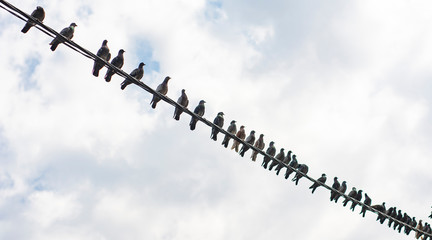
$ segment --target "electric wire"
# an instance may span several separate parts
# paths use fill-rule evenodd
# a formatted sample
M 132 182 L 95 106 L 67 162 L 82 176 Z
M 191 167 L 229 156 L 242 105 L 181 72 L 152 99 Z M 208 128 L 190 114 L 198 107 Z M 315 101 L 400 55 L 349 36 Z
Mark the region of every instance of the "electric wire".
M 376 214 L 384 216 L 386 219 L 390 219 L 406 228 L 410 228 L 415 232 L 419 232 L 424 235 L 430 237 L 432 240 L 432 234 L 419 229 L 415 229 L 410 225 L 395 218 L 389 215 L 385 212 L 380 212 L 368 205 L 366 205 L 362 202 L 355 199 L 324 183 L 322 183 L 281 161 L 252 145 L 245 142 L 245 140 L 239 138 L 234 134 L 230 133 L 204 118 L 196 114 L 192 111 L 168 97 L 157 92 L 142 82 L 136 79 L 125 72 L 86 49 L 73 41 L 66 38 L 58 32 L 54 30 L 8 2 L 3 0 L 0 0 L 0 3 L 5 6 L 0 5 L 0 7 L 20 19 L 26 22 L 30 20 L 36 24 L 35 27 L 47 35 L 53 38 L 58 37 L 62 38 L 64 44 L 73 50 L 90 59 L 101 61 L 108 68 L 113 69 L 115 73 L 122 77 L 127 79 L 139 87 L 152 94 L 156 95 L 164 101 L 173 106 L 182 109 L 185 113 L 194 117 L 208 126 L 217 129 L 222 133 L 239 142 L 264 156 L 268 157 L 272 160 L 277 162 L 287 168 L 293 170 L 293 171 L 314 183 L 317 183 L 328 190 L 336 192 L 342 196 Z

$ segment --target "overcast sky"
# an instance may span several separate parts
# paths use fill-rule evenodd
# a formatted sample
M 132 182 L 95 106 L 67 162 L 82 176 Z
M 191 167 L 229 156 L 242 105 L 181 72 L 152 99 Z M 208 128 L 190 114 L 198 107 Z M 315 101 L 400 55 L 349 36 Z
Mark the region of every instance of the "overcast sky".
M 282 147 L 295 153 L 299 162 L 309 164 L 309 175 L 315 178 L 326 172 L 330 186 L 334 176 L 369 194 L 374 205 L 384 202 L 426 221 L 431 207 L 432 105 L 432 18 L 430 1 L 289 1 L 283 0 L 261 1 L 148 0 L 134 1 L 73 0 L 51 1 L 20 0 L 10 2 L 30 14 L 38 4 L 46 11 L 45 24 L 59 31 L 73 22 L 77 24 L 74 41 L 95 53 L 105 38 L 113 56 L 122 48 L 126 51 L 123 69 L 129 73 L 142 61 L 146 63 L 143 82 L 154 88 L 167 76 L 171 77 L 168 96 L 176 101 L 184 87 L 192 110 L 202 98 L 207 102 L 205 118 L 212 120 L 220 110 L 225 112 L 225 125 L 234 119 L 249 131 L 265 134 L 266 147 L 273 140 L 278 150 Z M 115 75 L 109 84 L 104 81 L 105 68 L 97 79 L 91 73 L 93 62 L 63 45 L 53 52 L 49 49 L 50 38 L 33 27 L 26 35 L 19 32 L 25 23 L 0 8 L 0 68 L 2 85 L 0 89 L 0 239 L 35 240 L 80 239 L 84 240 L 149 239 L 354 239 L 405 239 L 414 237 L 400 234 L 375 221 L 376 215 L 369 212 L 364 219 L 359 214 L 329 200 L 329 192 L 321 187 L 311 195 L 308 180 L 302 179 L 298 186 L 261 167 L 262 157 L 256 162 L 250 162 L 250 150 L 243 159 L 235 152 L 210 139 L 210 128 L 199 122 L 195 131 L 189 131 L 189 117 L 183 114 L 178 122 L 173 119 L 173 107 L 161 101 L 154 111 L 149 104 L 152 96 L 132 84 L 120 91 L 121 78 Z

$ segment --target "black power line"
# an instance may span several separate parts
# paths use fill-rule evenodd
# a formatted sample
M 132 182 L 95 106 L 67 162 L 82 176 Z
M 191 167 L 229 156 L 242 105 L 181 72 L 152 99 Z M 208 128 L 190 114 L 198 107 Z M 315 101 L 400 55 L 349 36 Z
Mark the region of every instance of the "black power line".
M 225 135 L 229 135 L 233 139 L 249 147 L 253 150 L 256 151 L 262 155 L 275 161 L 287 168 L 290 169 L 313 182 L 331 191 L 337 192 L 339 194 L 376 214 L 381 215 L 405 227 L 429 237 L 432 239 L 432 234 L 424 231 L 421 229 L 412 229 L 412 226 L 393 217 L 384 212 L 380 212 L 368 205 L 366 205 L 362 202 L 355 199 L 324 183 L 319 182 L 315 179 L 303 173 L 296 169 L 268 154 L 262 150 L 257 148 L 254 146 L 247 143 L 243 140 L 221 128 L 213 123 L 189 110 L 189 109 L 179 104 L 170 98 L 157 92 L 142 82 L 134 78 L 122 70 L 89 51 L 73 41 L 66 38 L 62 35 L 48 26 L 37 20 L 23 11 L 6 1 L 0 0 L 0 3 L 5 6 L 0 6 L 2 8 L 16 17 L 24 21 L 30 20 L 36 23 L 35 27 L 50 37 L 59 37 L 64 40 L 64 44 L 73 50 L 92 60 L 97 60 L 104 63 L 105 66 L 114 70 L 116 74 L 129 80 L 137 86 L 154 95 L 159 96 L 162 100 L 175 107 L 180 108 L 187 114 L 191 115 L 210 127 L 216 128 Z

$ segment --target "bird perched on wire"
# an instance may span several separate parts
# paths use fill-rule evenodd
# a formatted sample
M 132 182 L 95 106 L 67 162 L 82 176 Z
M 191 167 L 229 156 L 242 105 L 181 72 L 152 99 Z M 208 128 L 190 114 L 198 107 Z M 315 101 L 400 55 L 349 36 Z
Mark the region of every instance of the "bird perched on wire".
M 432 219 L 432 210 L 431 213 L 429 217 L 430 218 Z M 431 208 L 432 208 L 432 207 L 431 206 Z
M 305 164 L 299 164 L 298 168 L 296 169 L 300 172 L 297 172 L 295 176 L 292 180 L 293 181 L 295 181 L 295 184 L 298 185 L 298 181 L 304 176 L 300 173 L 304 173 L 302 174 L 306 175 L 308 171 L 308 166 Z
M 345 193 L 347 189 L 346 181 L 343 181 L 339 189 L 339 193 L 340 191 L 342 194 L 346 194 Z M 336 195 L 334 201 L 335 199 L 335 203 L 337 203 L 338 199 L 340 198 L 341 194 L 337 194 L 339 195 Z
M 264 134 L 260 134 L 260 135 L 257 141 L 255 142 L 254 147 L 259 148 L 257 149 L 263 150 L 265 146 L 264 139 L 263 140 Z M 257 156 L 258 152 L 259 151 L 253 150 L 252 154 L 250 158 L 253 160 L 251 161 L 256 161 Z
M 266 151 L 266 154 L 271 156 L 273 157 L 276 153 L 276 149 L 274 145 L 274 143 L 272 140 L 269 144 L 269 146 Z M 271 159 L 270 157 L 266 156 L 264 156 L 263 161 L 261 165 L 262 166 L 266 169 L 268 164 Z
M 110 60 L 111 56 L 110 51 L 107 45 L 108 41 L 106 40 L 104 40 L 101 46 L 96 55 L 102 59 L 108 62 Z M 93 68 L 92 73 L 96 78 L 97 76 L 98 78 L 100 69 L 104 66 L 104 62 L 98 59 L 95 59 Z
M 213 122 L 215 125 L 221 128 L 223 127 L 224 123 L 224 117 L 223 119 L 224 114 L 223 112 L 219 112 L 215 118 Z M 219 131 L 216 127 L 212 127 L 211 136 L 209 137 L 215 141 L 217 141 L 217 135 L 219 132 Z
M 245 130 L 244 128 L 246 127 L 242 126 L 241 126 L 239 130 L 236 134 L 236 138 L 237 137 L 242 140 L 244 140 L 246 136 Z M 240 142 L 234 139 L 233 146 L 232 144 L 231 150 L 234 149 L 237 153 L 239 150 L 239 148 Z
M 417 226 L 417 222 L 414 216 L 411 220 L 410 224 L 410 228 L 409 226 L 408 230 L 406 230 L 406 234 L 409 235 L 410 233 L 410 231 L 414 230 Z
M 323 173 L 321 177 L 317 179 L 317 182 L 315 182 L 308 188 L 311 189 L 312 189 L 312 195 L 316 189 L 320 186 L 326 182 L 327 178 L 325 173 Z
M 398 210 L 397 217 L 396 215 L 396 220 L 399 220 L 397 221 L 395 221 L 393 225 L 393 230 L 397 230 L 396 229 L 400 224 L 398 221 L 402 221 L 403 216 L 401 210 Z
M 351 200 L 352 199 L 348 198 L 349 197 L 354 198 L 356 197 L 357 193 L 357 191 L 355 187 L 352 187 L 352 190 L 349 192 L 348 197 L 346 197 L 345 196 L 345 201 L 344 199 L 343 203 L 344 208 L 350 200 L 351 202 Z
M 122 49 L 120 49 L 117 56 L 112 59 L 111 64 L 120 69 L 121 69 L 124 63 L 124 52 L 126 52 Z M 112 77 L 115 73 L 115 70 L 111 68 L 108 68 L 104 78 L 106 82 L 110 82 Z
M 269 171 L 271 171 L 273 167 L 277 166 L 278 165 L 283 161 L 285 157 L 284 148 L 281 148 L 279 153 L 277 154 L 275 158 L 276 160 L 273 159 L 272 163 L 270 164 Z M 278 160 L 280 161 L 277 161 Z
M 365 193 L 365 198 L 364 203 L 365 205 L 370 206 L 372 202 L 371 198 L 366 194 L 368 193 Z M 362 206 L 362 210 L 361 210 L 360 214 L 362 214 L 362 217 L 365 217 L 366 211 L 368 210 L 366 206 Z
M 391 207 L 387 209 L 386 214 L 389 216 L 393 217 L 388 219 L 388 227 L 390 228 L 392 224 L 395 221 L 392 218 L 395 218 L 397 217 L 397 212 L 396 207 Z
M 243 157 L 246 151 L 251 147 L 248 146 L 251 145 L 253 145 L 255 141 L 255 132 L 253 129 L 250 133 L 250 135 L 246 138 L 245 142 L 248 143 L 243 145 L 239 153 L 242 157 Z M 246 145 L 248 144 L 249 144 L 250 145 Z
M 139 68 L 134 69 L 130 74 L 131 77 L 135 78 L 135 80 L 140 81 L 144 75 L 144 71 L 143 67 L 146 65 L 142 62 L 141 62 L 138 67 Z M 124 90 L 128 85 L 132 83 L 132 80 L 131 80 L 127 78 L 121 83 L 121 89 Z
M 168 90 L 168 81 L 171 79 L 168 75 L 163 81 L 161 84 L 160 83 L 156 89 L 156 92 L 160 93 L 160 94 L 165 96 L 167 94 Z M 150 103 L 152 108 L 155 109 L 157 105 L 157 104 L 161 99 L 157 94 L 153 94 L 153 97 Z
M 280 172 L 282 168 L 283 168 L 291 162 L 292 157 L 291 156 L 292 152 L 290 149 L 287 153 L 286 157 L 278 164 L 275 170 L 276 171 L 276 175 L 279 175 Z
M 40 6 L 36 6 L 38 7 L 31 13 L 31 16 L 37 20 L 37 21 L 41 22 L 43 21 L 45 17 L 45 13 L 44 9 Z M 36 24 L 34 20 L 30 19 L 29 19 L 21 31 L 23 33 L 27 33 L 29 29 L 35 25 Z
M 188 106 L 189 102 L 188 98 L 185 92 L 185 89 L 182 89 L 182 92 L 180 97 L 178 98 L 177 103 L 182 106 L 186 108 Z M 180 115 L 183 113 L 183 109 L 179 107 L 176 106 L 175 109 L 173 118 L 178 121 L 180 119 Z
M 201 117 L 204 115 L 205 111 L 205 105 L 203 104 L 207 103 L 203 100 L 200 100 L 199 104 L 198 105 L 194 110 L 194 113 L 197 115 Z M 192 116 L 191 119 L 189 126 L 190 124 L 190 130 L 195 130 L 196 126 L 196 124 L 198 120 L 195 116 Z
M 292 159 L 289 164 L 285 174 L 285 179 L 289 179 L 288 178 L 292 172 L 294 172 L 293 168 L 294 169 L 296 169 L 298 166 L 299 165 L 297 159 L 296 160 L 296 155 L 294 155 L 293 154 Z
M 353 198 L 359 202 L 361 201 L 362 197 L 362 190 L 358 190 L 358 191 L 355 197 Z M 352 204 L 350 208 L 353 212 L 354 211 L 356 206 L 358 203 L 354 201 L 352 201 Z
M 226 131 L 231 134 L 234 135 L 237 133 L 237 129 L 236 122 L 235 120 L 232 120 Z M 229 142 L 231 138 L 228 134 L 226 134 L 222 142 L 222 144 L 226 149 L 228 146 Z
M 416 230 L 415 237 L 417 239 L 418 239 L 424 234 L 419 231 L 424 231 L 424 229 L 423 225 L 422 220 L 419 220 Z
M 429 239 L 432 239 L 430 236 L 432 236 L 432 231 L 431 227 L 429 223 L 425 222 L 423 229 L 424 232 L 429 234 L 429 236 L 428 236 L 425 235 L 423 238 L 423 240 L 427 240 L 428 238 L 429 237 Z
M 340 184 L 338 180 L 338 177 L 334 177 L 334 182 L 332 186 L 333 189 L 331 190 L 330 201 L 333 201 L 339 193 L 337 191 L 338 191 L 341 185 Z M 338 190 L 336 191 L 334 190 Z
M 63 38 L 63 37 L 70 40 L 73 38 L 74 34 L 75 27 L 78 26 L 74 23 L 71 23 L 70 26 L 65 28 L 61 30 L 60 35 L 64 36 L 62 37 L 61 36 L 57 36 L 51 41 L 50 45 L 51 45 L 50 49 L 53 51 L 55 51 L 58 45 L 61 43 L 65 42 L 65 41 Z
M 376 205 L 370 206 L 374 209 L 378 211 L 378 216 L 376 220 L 378 221 L 379 220 L 381 224 L 385 221 L 386 217 L 382 214 L 385 213 L 386 213 L 386 211 L 385 202 L 384 202 L 380 205 Z

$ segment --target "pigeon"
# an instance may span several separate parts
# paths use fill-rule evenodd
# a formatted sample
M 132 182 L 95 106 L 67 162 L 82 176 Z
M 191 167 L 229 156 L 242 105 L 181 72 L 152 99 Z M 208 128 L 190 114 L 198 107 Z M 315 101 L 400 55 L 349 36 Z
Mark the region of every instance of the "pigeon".
M 121 69 L 124 63 L 124 55 L 123 55 L 125 51 L 122 49 L 120 49 L 117 56 L 111 61 L 111 64 L 120 69 Z M 112 77 L 115 73 L 115 70 L 110 68 L 109 67 L 106 73 L 105 77 L 104 77 L 106 82 L 110 82 Z
M 355 187 L 354 186 L 348 195 L 349 197 L 354 198 L 356 197 L 357 193 L 357 191 Z M 345 201 L 344 199 L 343 203 L 344 208 L 350 200 L 351 201 L 352 200 L 347 197 L 345 197 Z
M 178 98 L 177 103 L 182 106 L 186 108 L 188 105 L 189 101 L 187 96 L 185 92 L 185 89 L 182 89 L 182 93 L 180 97 Z M 176 106 L 174 113 L 174 119 L 178 121 L 180 118 L 181 113 L 182 115 L 183 110 L 182 108 Z
M 326 182 L 327 178 L 325 173 L 323 173 L 321 177 L 317 179 L 317 182 L 315 182 L 308 188 L 311 189 L 312 189 L 312 195 L 316 189 L 320 186 Z
M 288 178 L 292 172 L 294 172 L 293 168 L 294 169 L 296 169 L 298 166 L 298 162 L 296 158 L 296 155 L 293 155 L 292 158 L 291 163 L 290 161 L 289 166 L 286 171 L 285 175 L 285 179 L 289 179 Z
M 251 145 L 253 145 L 255 141 L 255 132 L 253 129 L 250 133 L 250 135 L 246 138 L 245 142 L 248 143 L 243 145 L 239 153 L 242 157 L 243 157 L 246 151 L 251 147 L 248 146 Z M 248 144 L 249 144 L 250 145 L 246 145 Z
M 31 13 L 31 16 L 40 22 L 42 22 L 43 21 L 45 17 L 45 13 L 44 9 L 40 6 L 36 6 L 38 7 Z M 29 29 L 35 25 L 36 23 L 31 19 L 29 19 L 21 31 L 23 33 L 27 33 Z
M 384 202 L 380 205 L 374 205 L 370 207 L 378 211 L 378 215 L 376 220 L 379 220 L 381 224 L 385 221 L 386 217 L 381 213 L 386 213 L 386 211 L 385 202 Z
M 353 198 L 355 199 L 359 202 L 361 201 L 362 197 L 362 190 L 358 190 L 357 195 Z M 350 208 L 353 212 L 354 211 L 356 206 L 358 203 L 354 201 L 352 201 L 352 204 Z
M 332 186 L 333 189 L 331 190 L 330 201 L 333 201 L 339 193 L 336 191 L 334 190 L 339 190 L 340 186 L 341 186 L 338 180 L 338 177 L 334 177 L 334 182 Z
M 415 218 L 416 217 L 413 217 L 410 223 L 410 226 L 407 231 L 406 233 L 408 236 L 410 232 L 417 227 L 417 222 Z
M 429 235 L 425 235 L 423 238 L 423 240 L 432 239 L 432 232 L 430 224 L 426 222 L 423 228 L 423 231 Z
M 167 94 L 168 90 L 168 81 L 171 79 L 168 75 L 163 81 L 161 84 L 160 83 L 156 89 L 156 92 L 160 93 L 160 94 L 165 96 Z M 157 94 L 154 94 L 152 99 L 150 103 L 152 108 L 155 109 L 157 104 L 161 99 Z
M 408 216 L 405 212 L 400 220 L 402 223 L 406 223 L 406 222 L 408 218 Z M 402 229 L 404 226 L 404 224 L 399 224 L 397 231 L 400 233 Z
M 205 111 L 205 105 L 203 104 L 207 103 L 203 100 L 201 100 L 196 108 L 195 107 L 194 113 L 199 116 L 202 117 L 204 115 Z M 195 116 L 192 116 L 191 120 L 189 126 L 190 124 L 190 130 L 195 130 L 196 126 L 196 124 L 198 120 Z
M 364 203 L 365 205 L 370 206 L 372 201 L 370 197 L 366 194 L 368 193 L 365 193 L 365 198 Z M 360 214 L 364 214 L 361 216 L 365 217 L 366 211 L 368 210 L 366 206 L 362 206 L 362 210 L 361 210 Z
M 306 175 L 308 171 L 308 166 L 305 164 L 299 164 L 298 168 L 296 169 L 300 172 L 297 172 L 295 176 L 292 180 L 293 181 L 295 181 L 295 184 L 298 185 L 298 181 L 304 176 L 300 173 L 304 173 L 302 174 Z
M 246 135 L 245 131 L 244 126 L 241 126 L 239 131 L 236 133 L 236 137 L 237 137 L 242 140 L 245 139 Z M 231 150 L 234 149 L 237 153 L 239 150 L 239 148 L 240 142 L 236 140 L 234 140 L 234 142 L 231 148 Z
M 387 210 L 386 214 L 389 216 L 393 217 L 391 218 L 390 217 L 388 223 L 388 224 L 389 229 L 394 221 L 394 220 L 392 218 L 397 218 L 396 217 L 397 215 L 396 208 L 397 207 L 391 207 L 388 209 Z
M 272 140 L 269 144 L 269 146 L 266 151 L 266 154 L 269 155 L 273 157 L 276 153 L 276 148 L 274 147 L 274 143 Z M 270 157 L 266 156 L 264 156 L 262 165 L 260 166 L 262 166 L 266 169 L 267 169 L 267 165 L 269 162 L 270 161 Z
M 264 134 L 260 134 L 259 139 L 255 142 L 254 147 L 259 148 L 257 149 L 263 150 L 265 146 L 264 139 L 263 140 Z M 253 150 L 253 152 L 250 158 L 253 160 L 251 161 L 256 161 L 257 156 L 258 152 L 259 151 Z
M 429 217 L 430 218 L 432 219 L 432 210 L 431 213 Z M 432 208 L 432 207 L 431 206 L 431 208 Z
M 291 159 L 291 156 L 292 152 L 290 149 L 287 153 L 286 157 L 282 160 L 276 168 L 275 171 L 276 171 L 276 175 L 279 175 L 280 172 L 282 168 L 283 168 L 290 163 Z
M 396 229 L 400 224 L 398 221 L 402 221 L 403 216 L 401 210 L 398 210 L 397 217 L 396 215 L 396 220 L 399 220 L 397 221 L 395 221 L 393 225 L 393 230 L 397 230 Z
M 280 151 L 273 160 L 269 168 L 269 171 L 271 171 L 273 167 L 277 166 L 278 165 L 283 161 L 285 157 L 284 148 L 281 148 Z M 277 161 L 278 160 L 280 161 Z
M 70 40 L 73 38 L 75 27 L 78 26 L 74 23 L 71 23 L 70 26 L 65 28 L 61 30 L 60 35 L 61 35 L 65 38 Z M 54 52 L 59 44 L 64 42 L 65 40 L 60 36 L 56 36 L 51 42 L 49 45 L 51 45 L 50 49 Z
M 97 55 L 99 57 L 108 62 L 110 60 L 111 56 L 110 51 L 107 45 L 108 40 L 104 40 L 100 49 L 98 50 Z M 99 60 L 100 59 L 95 59 L 93 68 L 92 72 L 95 77 L 98 77 L 100 69 L 104 66 L 104 62 Z
M 418 239 L 422 236 L 420 235 L 422 235 L 424 234 L 419 231 L 424 231 L 422 220 L 419 220 L 418 224 L 416 229 L 417 229 L 415 234 L 415 238 Z
M 143 67 L 146 65 L 142 62 L 141 62 L 138 67 L 139 68 L 134 69 L 130 74 L 130 76 L 134 78 L 139 81 L 144 75 L 144 71 Z M 121 89 L 124 90 L 129 84 L 133 83 L 133 81 L 127 78 L 121 83 Z
M 234 135 L 237 133 L 237 129 L 236 122 L 235 120 L 232 120 L 229 126 L 226 131 L 231 134 Z M 230 140 L 231 139 L 230 135 L 226 134 L 222 142 L 222 145 L 226 148 L 227 148 Z
M 215 118 L 213 122 L 215 125 L 221 128 L 222 128 L 224 124 L 224 120 L 223 116 L 224 114 L 223 112 L 219 112 Z M 217 135 L 219 132 L 219 130 L 215 127 L 212 128 L 212 129 L 210 138 L 214 140 L 215 141 L 217 141 Z
M 406 235 L 409 235 L 409 233 L 411 230 L 410 225 L 411 227 L 412 219 L 410 216 L 407 216 L 407 218 L 405 222 L 406 224 L 404 227 L 404 231 Z
M 339 193 L 340 192 L 344 194 L 345 194 L 345 193 L 347 189 L 346 181 L 343 181 L 339 189 Z M 335 196 L 335 202 L 336 204 L 339 198 L 340 198 L 341 194 L 337 194 L 339 195 Z

